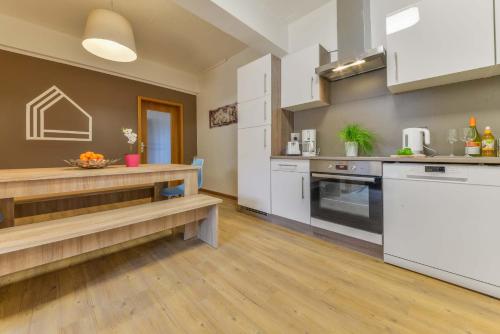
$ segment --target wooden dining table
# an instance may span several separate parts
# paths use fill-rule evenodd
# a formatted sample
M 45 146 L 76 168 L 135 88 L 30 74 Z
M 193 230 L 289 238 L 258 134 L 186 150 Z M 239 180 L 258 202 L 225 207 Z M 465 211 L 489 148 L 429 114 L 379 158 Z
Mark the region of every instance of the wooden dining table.
M 198 193 L 198 167 L 190 165 L 170 164 L 146 164 L 138 167 L 112 166 L 100 169 L 85 169 L 74 167 L 41 168 L 21 169 L 0 169 L 0 228 L 6 228 L 15 226 L 15 208 L 16 202 L 29 200 L 34 201 L 50 198 L 61 198 L 92 193 L 120 191 L 139 186 L 149 186 L 153 188 L 153 202 L 161 199 L 160 191 L 169 181 L 183 181 L 185 189 L 185 196 L 193 195 Z

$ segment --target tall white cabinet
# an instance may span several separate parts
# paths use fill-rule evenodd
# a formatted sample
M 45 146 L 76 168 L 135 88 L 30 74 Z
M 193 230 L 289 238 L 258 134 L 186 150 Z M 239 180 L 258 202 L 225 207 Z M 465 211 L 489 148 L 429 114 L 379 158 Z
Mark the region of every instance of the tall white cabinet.
M 413 5 L 388 15 L 388 20 L 393 22 L 393 27 L 397 27 L 403 17 L 409 20 L 408 15 L 412 18 L 412 26 L 400 26 L 397 31 L 387 34 L 387 80 L 388 88 L 394 93 L 485 77 L 493 75 L 493 67 L 495 63 L 495 25 L 493 0 L 421 0 Z
M 279 155 L 284 153 L 284 149 L 290 133 L 293 128 L 291 114 L 280 109 L 280 72 L 281 68 L 279 59 L 269 54 L 238 69 L 237 74 L 238 120 L 238 205 L 264 213 L 271 213 L 271 182 L 270 159 L 271 155 Z

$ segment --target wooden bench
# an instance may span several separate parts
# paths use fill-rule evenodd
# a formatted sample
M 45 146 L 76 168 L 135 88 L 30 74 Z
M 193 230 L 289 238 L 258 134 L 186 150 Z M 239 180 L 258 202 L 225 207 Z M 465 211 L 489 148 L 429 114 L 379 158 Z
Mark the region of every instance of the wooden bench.
M 197 237 L 213 247 L 217 247 L 218 241 L 217 234 L 218 226 L 218 206 L 223 200 L 205 195 L 198 194 L 185 197 L 133 206 L 119 209 L 88 214 L 33 224 L 0 229 L 0 277 L 21 271 L 115 245 L 150 235 L 184 225 L 185 229 L 184 239 Z

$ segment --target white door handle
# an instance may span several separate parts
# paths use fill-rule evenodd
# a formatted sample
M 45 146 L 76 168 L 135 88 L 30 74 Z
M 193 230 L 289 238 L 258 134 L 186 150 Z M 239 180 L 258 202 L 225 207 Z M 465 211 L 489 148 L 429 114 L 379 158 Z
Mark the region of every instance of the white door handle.
M 265 99 L 264 104 L 264 121 L 267 121 L 267 102 Z
M 311 77 L 310 88 L 310 92 L 311 94 L 310 97 L 312 101 L 314 99 L 313 88 L 314 81 L 314 77 Z
M 398 53 L 396 52 L 394 52 L 395 71 L 395 81 L 398 82 L 399 82 L 399 70 L 398 57 Z
M 301 196 L 303 200 L 305 198 L 304 191 L 304 176 L 302 176 L 301 185 L 302 189 L 301 187 Z
M 264 94 L 267 94 L 267 73 L 264 73 Z

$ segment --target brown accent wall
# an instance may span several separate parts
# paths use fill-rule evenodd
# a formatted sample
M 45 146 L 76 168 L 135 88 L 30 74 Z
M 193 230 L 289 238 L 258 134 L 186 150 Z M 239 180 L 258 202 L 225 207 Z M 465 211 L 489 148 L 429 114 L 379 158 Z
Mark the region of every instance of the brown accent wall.
M 178 102 L 184 105 L 184 160 L 189 163 L 197 151 L 196 128 L 196 96 L 160 87 L 76 67 L 0 50 L 0 168 L 20 168 L 60 166 L 64 164 L 63 159 L 78 157 L 79 153 L 89 150 L 103 153 L 108 157 L 117 158 L 128 152 L 128 145 L 121 132 L 121 127 L 130 127 L 137 131 L 137 96 L 142 96 Z M 26 141 L 25 111 L 27 103 L 53 85 L 60 89 L 93 117 L 93 142 L 58 141 Z M 54 113 L 63 115 L 61 108 L 66 107 L 62 104 Z M 122 66 L 134 66 L 129 63 Z

